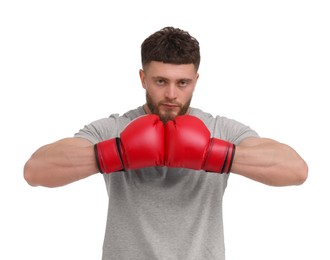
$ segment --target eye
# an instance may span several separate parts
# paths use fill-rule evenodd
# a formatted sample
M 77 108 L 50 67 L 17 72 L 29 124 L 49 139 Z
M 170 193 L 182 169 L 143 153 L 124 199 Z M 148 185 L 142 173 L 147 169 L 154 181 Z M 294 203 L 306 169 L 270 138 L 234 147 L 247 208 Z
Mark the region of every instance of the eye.
M 179 82 L 179 87 L 184 88 L 182 87 L 186 87 L 189 83 L 188 81 L 184 80 L 180 81 Z
M 157 85 L 162 86 L 166 83 L 165 80 L 161 79 L 157 79 L 156 82 Z

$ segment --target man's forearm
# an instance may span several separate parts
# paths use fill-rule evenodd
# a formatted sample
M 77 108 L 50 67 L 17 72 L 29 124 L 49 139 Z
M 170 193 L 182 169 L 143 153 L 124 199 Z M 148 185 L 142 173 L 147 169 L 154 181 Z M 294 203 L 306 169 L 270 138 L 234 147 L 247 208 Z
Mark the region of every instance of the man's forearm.
M 254 138 L 246 141 L 236 147 L 236 152 L 232 167 L 232 172 L 271 186 L 277 186 L 300 185 L 307 179 L 308 168 L 305 162 L 292 148 L 288 146 L 269 139 L 262 139 L 262 138 L 253 140 Z
M 75 144 L 76 139 L 72 138 L 56 142 L 42 147 L 35 152 L 27 162 L 24 167 L 24 176 L 27 182 L 32 186 L 56 187 L 65 185 L 70 183 L 87 177 L 97 172 L 98 172 L 96 162 L 95 163 L 94 150 L 92 144 L 80 146 Z

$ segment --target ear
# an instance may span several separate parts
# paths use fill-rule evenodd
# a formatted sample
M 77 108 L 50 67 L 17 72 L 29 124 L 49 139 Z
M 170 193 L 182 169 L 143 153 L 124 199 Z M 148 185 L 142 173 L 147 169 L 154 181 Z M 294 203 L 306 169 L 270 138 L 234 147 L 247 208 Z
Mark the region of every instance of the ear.
M 196 82 L 199 78 L 199 73 L 196 73 Z
M 145 90 L 146 86 L 145 88 L 146 85 L 145 80 L 145 74 L 143 70 L 141 68 L 139 71 L 139 74 L 142 86 Z
M 197 84 L 197 82 L 199 78 L 199 73 L 196 73 L 196 78 L 193 92 L 194 92 Z

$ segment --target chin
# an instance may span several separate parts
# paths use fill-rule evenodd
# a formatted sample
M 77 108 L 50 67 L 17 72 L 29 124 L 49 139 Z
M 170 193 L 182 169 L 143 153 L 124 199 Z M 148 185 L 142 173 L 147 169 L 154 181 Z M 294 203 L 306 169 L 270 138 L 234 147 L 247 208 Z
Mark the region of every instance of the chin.
M 166 123 L 167 121 L 175 119 L 176 115 L 177 117 L 178 115 L 177 111 L 176 113 L 170 112 L 172 113 L 165 112 L 167 113 L 160 113 L 158 114 L 162 122 Z

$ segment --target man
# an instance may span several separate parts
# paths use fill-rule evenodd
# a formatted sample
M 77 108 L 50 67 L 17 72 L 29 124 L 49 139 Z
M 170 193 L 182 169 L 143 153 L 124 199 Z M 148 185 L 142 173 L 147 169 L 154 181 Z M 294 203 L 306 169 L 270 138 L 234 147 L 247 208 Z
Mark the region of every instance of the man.
M 187 32 L 171 27 L 166 27 L 148 37 L 141 45 L 142 66 L 140 77 L 142 85 L 146 92 L 146 104 L 119 116 L 114 114 L 109 117 L 95 121 L 81 129 L 73 138 L 66 138 L 40 148 L 33 154 L 24 167 L 24 177 L 31 186 L 59 187 L 101 172 L 105 180 L 109 198 L 107 223 L 103 248 L 103 259 L 225 259 L 222 214 L 222 199 L 230 172 L 241 175 L 262 183 L 275 186 L 298 185 L 306 181 L 308 169 L 303 159 L 289 146 L 270 139 L 260 138 L 254 130 L 234 120 L 218 116 L 214 117 L 200 109 L 189 107 L 199 75 L 198 71 L 200 60 L 199 42 Z

